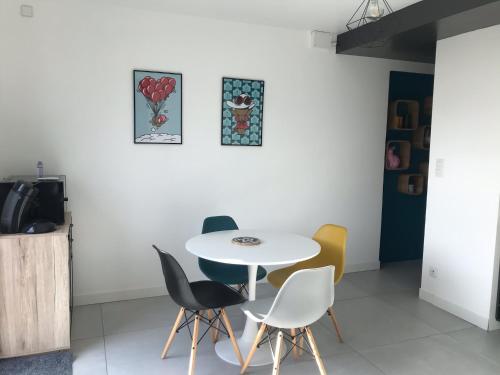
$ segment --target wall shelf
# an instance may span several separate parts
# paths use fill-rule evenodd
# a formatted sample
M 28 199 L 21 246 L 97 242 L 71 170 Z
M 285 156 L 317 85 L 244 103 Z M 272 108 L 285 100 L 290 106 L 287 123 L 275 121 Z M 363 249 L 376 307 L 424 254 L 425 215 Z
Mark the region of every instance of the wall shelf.
M 386 148 L 385 165 L 385 170 L 395 171 L 399 171 L 408 169 L 410 165 L 411 157 L 411 144 L 407 141 L 393 140 L 387 142 Z M 388 156 L 390 148 L 394 150 L 394 154 L 400 159 L 400 163 L 398 167 L 393 168 L 389 166 Z
M 403 174 L 398 177 L 398 192 L 403 194 L 416 196 L 422 194 L 424 190 L 424 175 L 420 174 Z
M 420 1 L 396 11 L 376 22 L 369 23 L 354 30 L 344 32 L 338 35 L 336 47 L 337 54 L 342 54 L 430 63 L 435 64 L 436 41 L 492 26 L 497 25 L 500 18 L 500 2 L 496 0 L 441 0 L 439 1 Z M 377 49 L 369 47 L 374 45 L 378 45 Z
M 417 129 L 419 122 L 419 102 L 412 100 L 397 100 L 390 103 L 389 107 L 388 124 L 388 130 L 408 131 L 412 131 Z M 408 122 L 405 126 L 404 116 L 401 115 L 401 110 L 407 113 L 408 118 Z
M 430 148 L 431 136 L 431 127 L 428 125 L 424 125 L 426 126 L 421 126 L 416 129 L 413 134 L 412 139 L 412 145 L 413 143 L 414 148 L 422 150 L 429 150 Z

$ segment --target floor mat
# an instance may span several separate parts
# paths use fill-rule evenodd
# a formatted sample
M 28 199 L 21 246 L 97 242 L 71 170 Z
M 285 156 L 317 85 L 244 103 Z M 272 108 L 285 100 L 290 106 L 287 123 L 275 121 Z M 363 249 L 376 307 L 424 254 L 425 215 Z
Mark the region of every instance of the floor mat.
M 4 359 L 0 359 L 0 375 L 72 375 L 72 353 L 69 351 L 58 351 L 44 354 Z

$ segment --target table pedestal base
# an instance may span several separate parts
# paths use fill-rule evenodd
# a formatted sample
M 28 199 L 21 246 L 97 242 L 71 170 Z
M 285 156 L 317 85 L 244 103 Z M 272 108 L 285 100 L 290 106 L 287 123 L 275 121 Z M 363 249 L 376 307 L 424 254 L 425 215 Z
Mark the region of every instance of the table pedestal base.
M 216 343 L 215 349 L 218 356 L 225 361 L 234 365 L 241 366 L 234 352 L 233 346 L 231 344 L 229 339 L 225 340 L 222 340 Z M 271 364 L 273 363 L 273 357 L 268 342 L 259 347 L 256 351 L 249 366 L 261 366 Z M 241 337 L 237 339 L 238 345 L 244 361 L 246 360 L 251 349 L 253 342 Z M 286 347 L 282 349 L 281 355 L 283 356 L 286 352 Z

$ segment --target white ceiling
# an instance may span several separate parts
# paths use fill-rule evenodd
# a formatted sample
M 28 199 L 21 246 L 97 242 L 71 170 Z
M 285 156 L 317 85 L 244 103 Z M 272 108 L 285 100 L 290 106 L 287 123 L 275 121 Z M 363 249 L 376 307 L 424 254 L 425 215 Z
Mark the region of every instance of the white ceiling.
M 338 33 L 346 31 L 345 24 L 360 4 L 362 0 L 107 0 L 121 5 L 138 8 L 166 11 L 181 14 L 250 23 L 297 29 L 332 31 Z M 417 0 L 388 0 L 394 11 L 419 1 Z

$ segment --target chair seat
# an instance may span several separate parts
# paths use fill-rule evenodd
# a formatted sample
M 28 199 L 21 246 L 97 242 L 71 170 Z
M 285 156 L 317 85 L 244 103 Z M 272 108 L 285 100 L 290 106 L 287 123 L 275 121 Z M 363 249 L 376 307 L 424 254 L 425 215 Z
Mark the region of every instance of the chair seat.
M 215 309 L 240 304 L 247 300 L 239 293 L 221 283 L 213 281 L 199 281 L 190 283 L 191 289 L 196 299 L 201 304 L 195 308 L 198 310 Z
M 200 268 L 204 275 L 211 280 L 219 282 L 227 285 L 248 284 L 248 267 L 243 265 L 234 265 L 226 264 L 210 261 L 204 259 L 200 264 Z M 260 280 L 266 277 L 267 271 L 259 265 L 257 273 L 257 280 Z
M 252 301 L 247 301 L 241 306 L 241 310 L 251 319 L 256 322 L 260 322 L 264 321 L 268 314 L 274 301 L 274 298 L 266 298 L 264 299 L 260 299 Z
M 289 277 L 292 274 L 296 271 L 295 267 L 292 266 L 279 269 L 269 273 L 267 279 L 270 284 L 274 287 L 279 289 Z

